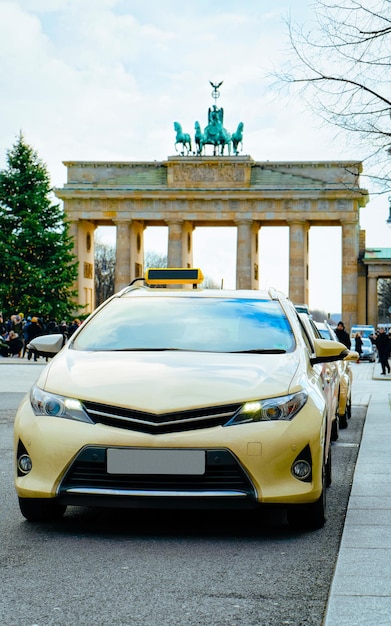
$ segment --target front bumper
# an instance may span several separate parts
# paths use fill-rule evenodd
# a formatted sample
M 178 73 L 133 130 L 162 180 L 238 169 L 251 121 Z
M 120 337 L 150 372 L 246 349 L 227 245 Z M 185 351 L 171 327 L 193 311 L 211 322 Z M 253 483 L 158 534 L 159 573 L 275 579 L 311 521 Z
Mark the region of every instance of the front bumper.
M 57 490 L 57 496 L 62 504 L 76 504 L 80 501 L 98 503 L 102 506 L 106 502 L 112 505 L 114 500 L 120 506 L 139 508 L 191 508 L 208 507 L 216 508 L 252 506 L 258 501 L 255 488 L 248 476 L 232 453 L 224 449 L 207 450 L 205 456 L 205 471 L 202 475 L 132 474 L 109 474 L 107 468 L 106 449 L 102 447 L 88 446 L 79 453 L 62 479 Z
M 292 421 L 252 423 L 225 427 L 219 426 L 192 431 L 152 435 L 99 424 L 94 425 L 60 418 L 35 417 L 27 397 L 20 407 L 15 422 L 15 458 L 22 447 L 32 459 L 32 470 L 24 475 L 18 470 L 16 457 L 15 483 L 18 496 L 22 498 L 56 498 L 62 504 L 89 506 L 115 506 L 141 508 L 252 508 L 262 504 L 286 504 L 315 502 L 322 492 L 322 469 L 326 436 L 326 419 L 320 407 L 309 402 Z M 107 470 L 107 448 L 176 449 L 205 449 L 206 463 L 205 475 L 200 476 L 180 476 L 109 474 Z M 291 470 L 293 463 L 305 448 L 310 449 L 312 468 L 311 481 L 302 481 L 293 476 Z

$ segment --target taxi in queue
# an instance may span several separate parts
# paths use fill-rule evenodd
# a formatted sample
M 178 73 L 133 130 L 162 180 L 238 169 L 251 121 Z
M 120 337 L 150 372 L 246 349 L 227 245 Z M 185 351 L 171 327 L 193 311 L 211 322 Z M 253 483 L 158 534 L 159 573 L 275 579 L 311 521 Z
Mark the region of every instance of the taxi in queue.
M 293 303 L 279 291 L 201 289 L 202 273 L 198 268 L 151 268 L 144 277 L 115 294 L 95 310 L 63 346 L 63 335 L 38 336 L 29 347 L 52 358 L 18 408 L 14 430 L 15 485 L 22 515 L 29 521 L 53 520 L 63 516 L 68 506 L 151 508 L 207 508 L 258 509 L 268 505 L 285 507 L 289 524 L 305 528 L 320 528 L 326 520 L 326 489 L 331 481 L 331 459 L 330 448 L 332 416 L 317 364 L 356 358 L 342 343 L 317 338 L 309 345 Z

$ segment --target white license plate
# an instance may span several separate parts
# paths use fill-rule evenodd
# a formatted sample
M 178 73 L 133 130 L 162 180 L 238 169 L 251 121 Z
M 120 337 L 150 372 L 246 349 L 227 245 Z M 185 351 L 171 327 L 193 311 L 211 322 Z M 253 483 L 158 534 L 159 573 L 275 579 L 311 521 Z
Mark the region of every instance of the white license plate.
M 142 449 L 120 449 L 114 448 L 107 450 L 107 472 L 110 474 L 133 474 L 150 475 L 154 474 L 173 475 L 203 475 L 205 472 L 205 451 L 200 450 Z

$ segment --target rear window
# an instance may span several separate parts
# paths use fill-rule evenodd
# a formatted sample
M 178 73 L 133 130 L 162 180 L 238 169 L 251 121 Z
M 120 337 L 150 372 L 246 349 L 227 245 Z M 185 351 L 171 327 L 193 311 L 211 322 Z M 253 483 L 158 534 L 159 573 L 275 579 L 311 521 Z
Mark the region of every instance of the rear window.
M 351 327 L 351 337 L 355 337 L 357 333 L 360 333 L 361 337 L 365 337 L 366 338 L 370 336 L 371 335 L 375 334 L 375 330 L 374 326 L 370 325 L 356 325 Z
M 278 351 L 291 352 L 295 347 L 295 339 L 287 318 L 278 301 L 248 299 L 180 297 L 149 297 L 114 298 L 84 325 L 72 344 L 72 348 L 80 350 L 184 350 L 225 352 L 246 351 Z

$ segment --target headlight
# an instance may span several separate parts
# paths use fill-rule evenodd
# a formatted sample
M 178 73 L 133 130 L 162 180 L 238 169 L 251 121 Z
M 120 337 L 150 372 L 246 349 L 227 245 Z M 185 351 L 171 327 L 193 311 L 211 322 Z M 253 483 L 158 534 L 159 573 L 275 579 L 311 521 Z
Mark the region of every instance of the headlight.
M 30 393 L 30 402 L 35 415 L 40 416 L 45 416 L 69 419 L 90 423 L 94 423 L 88 416 L 79 400 L 65 397 L 41 390 L 37 386 L 33 386 Z
M 287 421 L 291 420 L 301 409 L 306 403 L 308 396 L 306 392 L 302 391 L 297 393 L 285 396 L 256 401 L 246 402 L 225 426 L 251 422 L 270 421 L 276 421 L 280 420 Z

